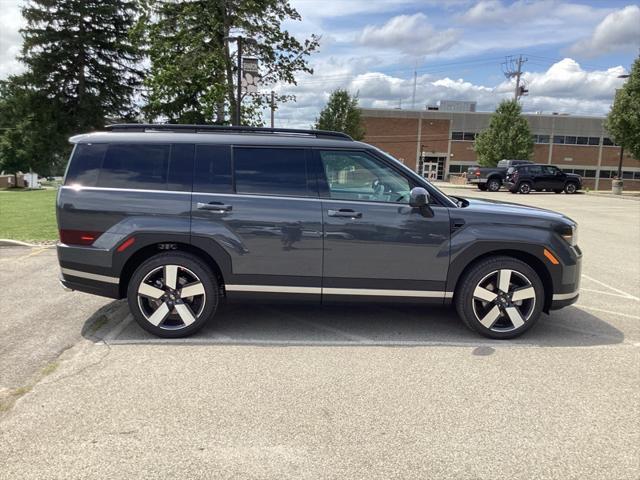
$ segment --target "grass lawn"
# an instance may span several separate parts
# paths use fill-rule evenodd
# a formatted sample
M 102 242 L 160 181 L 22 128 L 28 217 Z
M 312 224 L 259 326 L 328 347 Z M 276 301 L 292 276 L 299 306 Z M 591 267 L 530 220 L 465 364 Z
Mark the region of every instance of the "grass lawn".
M 28 241 L 35 241 L 56 240 L 58 236 L 55 214 L 55 206 L 56 190 L 35 190 L 31 191 L 16 189 L 0 191 L 0 238 Z

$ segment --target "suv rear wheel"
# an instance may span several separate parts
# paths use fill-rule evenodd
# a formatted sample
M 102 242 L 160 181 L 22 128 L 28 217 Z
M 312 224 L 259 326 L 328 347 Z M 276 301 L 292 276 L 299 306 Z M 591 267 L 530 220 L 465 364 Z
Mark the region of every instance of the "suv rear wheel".
M 154 256 L 142 263 L 135 271 L 129 283 L 127 294 L 130 309 L 138 324 L 144 329 L 157 336 L 172 338 L 188 336 L 200 330 L 215 313 L 218 305 L 218 286 L 215 276 L 209 267 L 196 256 L 186 253 L 162 253 Z
M 472 330 L 490 338 L 501 339 L 515 338 L 531 328 L 539 318 L 544 303 L 544 287 L 538 275 L 529 265 L 515 258 L 500 256 L 482 260 L 472 267 L 463 277 L 456 291 L 455 298 L 456 309 L 463 322 Z
M 531 190 L 531 184 L 528 182 L 522 182 L 518 187 L 518 192 L 522 194 L 529 194 Z

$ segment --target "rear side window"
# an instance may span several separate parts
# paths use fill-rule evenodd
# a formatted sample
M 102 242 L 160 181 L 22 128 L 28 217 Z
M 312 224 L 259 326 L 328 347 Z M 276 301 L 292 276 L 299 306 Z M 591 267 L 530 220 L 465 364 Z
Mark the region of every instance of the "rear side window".
M 296 196 L 307 196 L 318 193 L 309 188 L 308 161 L 308 155 L 305 149 L 270 148 L 251 148 L 235 147 L 233 160 L 236 189 L 237 193 Z
M 194 144 L 161 145 L 157 144 L 77 144 L 67 174 L 65 185 L 80 185 L 90 187 L 120 188 L 166 190 L 190 191 L 192 183 Z
M 229 146 L 217 145 L 196 145 L 196 153 L 194 183 L 194 191 L 209 193 L 233 193 L 231 161 L 231 150 Z
M 146 189 L 166 189 L 169 163 L 170 145 L 139 144 L 109 144 L 98 180 L 98 187 Z
M 108 146 L 107 144 L 77 144 L 74 149 L 72 157 L 66 174 L 65 185 L 69 185 L 96 186 L 98 177 L 105 153 Z

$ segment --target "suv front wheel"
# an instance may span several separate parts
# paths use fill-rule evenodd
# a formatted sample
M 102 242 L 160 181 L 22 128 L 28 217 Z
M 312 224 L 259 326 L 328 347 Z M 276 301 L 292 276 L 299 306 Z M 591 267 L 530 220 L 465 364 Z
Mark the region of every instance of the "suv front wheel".
M 455 293 L 455 304 L 457 312 L 465 324 L 472 330 L 490 338 L 501 339 L 508 339 L 517 337 L 533 326 L 539 318 L 544 302 L 544 287 L 537 273 L 527 264 L 517 259 L 503 256 L 498 256 L 481 260 L 464 275 Z
M 130 309 L 136 321 L 142 328 L 155 335 L 162 337 L 174 338 L 187 336 L 199 331 L 215 313 L 218 305 L 218 286 L 215 276 L 209 267 L 196 256 L 186 253 L 160 253 L 143 262 L 135 271 L 129 283 L 127 294 Z

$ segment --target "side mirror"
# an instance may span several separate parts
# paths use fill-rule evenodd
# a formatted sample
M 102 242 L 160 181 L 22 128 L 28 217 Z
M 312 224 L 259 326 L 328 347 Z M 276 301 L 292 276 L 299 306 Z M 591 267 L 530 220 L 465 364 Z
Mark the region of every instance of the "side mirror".
M 411 207 L 423 207 L 428 205 L 430 196 L 428 192 L 425 188 L 421 187 L 414 187 L 410 192 L 410 201 L 409 203 Z

